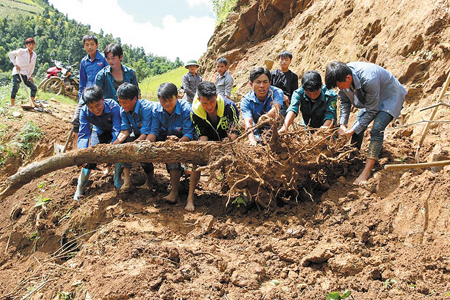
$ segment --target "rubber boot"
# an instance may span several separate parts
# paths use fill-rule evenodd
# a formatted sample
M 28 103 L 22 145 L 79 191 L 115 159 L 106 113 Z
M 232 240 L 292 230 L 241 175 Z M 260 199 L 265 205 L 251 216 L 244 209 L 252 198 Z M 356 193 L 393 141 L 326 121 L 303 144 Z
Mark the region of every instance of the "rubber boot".
M 120 189 L 123 184 L 122 173 L 123 173 L 123 169 L 122 164 L 118 163 L 115 163 L 114 168 L 114 184 L 117 189 Z
M 77 189 L 74 195 L 73 200 L 78 201 L 81 195 L 84 195 L 86 184 L 87 186 L 89 176 L 91 171 L 90 169 L 82 168 L 80 175 L 78 179 Z

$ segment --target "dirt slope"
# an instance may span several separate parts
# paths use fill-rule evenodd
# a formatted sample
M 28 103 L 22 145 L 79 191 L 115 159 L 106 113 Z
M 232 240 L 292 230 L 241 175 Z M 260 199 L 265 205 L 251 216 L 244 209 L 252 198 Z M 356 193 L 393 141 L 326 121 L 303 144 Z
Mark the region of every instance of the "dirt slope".
M 28 296 L 33 299 L 323 299 L 329 292 L 351 290 L 353 299 L 450 299 L 450 223 L 450 167 L 434 173 L 429 170 L 386 172 L 381 169 L 387 163 L 414 162 L 415 149 L 422 127 L 416 126 L 387 132 L 381 161 L 376 165 L 374 176 L 365 188 L 351 185 L 364 163 L 357 158 L 325 185 L 305 188 L 313 192 L 312 199 L 305 193 L 295 202 L 283 204 L 261 211 L 256 207 L 233 203 L 225 207 L 228 198 L 202 175 L 196 213 L 188 213 L 184 210 L 188 181 L 183 181 L 179 204 L 170 205 L 161 201 L 170 184 L 164 165 L 156 165 L 158 184 L 151 191 L 140 188 L 126 195 L 115 194 L 111 176 L 96 170 L 91 176 L 85 199 L 79 203 L 71 201 L 79 170 L 75 167 L 48 174 L 31 182 L 0 203 L 0 298 L 7 299 Z M 267 58 L 275 60 L 278 52 L 286 48 L 294 53 L 293 70 L 299 74 L 313 68 L 323 72 L 327 62 L 337 59 L 345 61 L 364 59 L 383 65 L 399 78 L 410 92 L 401 118 L 395 126 L 427 117 L 419 109 L 433 102 L 448 74 L 450 45 L 445 42 L 449 36 L 448 1 L 296 1 L 274 0 L 270 1 L 239 1 L 239 11 L 230 14 L 230 22 L 219 27 L 210 42 L 209 51 L 202 61 L 208 78 L 216 57 L 226 55 L 232 62 L 231 71 L 242 94 L 248 90 L 248 71 L 255 65 L 262 65 Z M 26 120 L 35 120 L 47 135 L 30 160 L 49 155 L 54 141 L 63 143 L 68 125 L 62 117 L 26 112 L 21 119 L 10 119 L 11 132 L 17 132 Z M 442 148 L 442 158 L 450 147 L 449 124 L 433 125 L 421 153 L 421 160 L 426 160 L 436 144 Z M 136 163 L 131 181 L 138 186 L 146 181 L 142 171 Z M 23 162 L 17 161 L 0 167 L 2 178 Z M 445 120 L 448 112 L 443 107 L 437 116 Z M 1 138 L 3 142 L 13 138 L 11 134 Z M 46 197 L 51 201 L 38 205 Z

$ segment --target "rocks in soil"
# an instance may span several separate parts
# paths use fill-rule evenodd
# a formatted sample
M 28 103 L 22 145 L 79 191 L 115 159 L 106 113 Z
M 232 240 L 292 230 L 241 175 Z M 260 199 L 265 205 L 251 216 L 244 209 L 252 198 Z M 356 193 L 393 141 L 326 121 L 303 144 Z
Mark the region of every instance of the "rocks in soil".
M 330 258 L 328 261 L 328 266 L 336 273 L 347 276 L 352 276 L 357 274 L 363 270 L 365 265 L 361 258 L 357 255 L 348 253 L 343 253 Z
M 301 262 L 302 266 L 308 266 L 312 263 L 320 264 L 325 262 L 339 252 L 345 251 L 349 251 L 349 247 L 343 244 L 335 242 L 320 242 L 315 249 L 303 258 Z
M 211 215 L 206 215 L 201 217 L 196 221 L 195 226 L 195 228 L 188 234 L 195 238 L 199 238 L 204 235 L 210 232 L 213 226 L 216 221 L 214 217 Z
M 263 267 L 256 263 L 251 263 L 237 270 L 235 270 L 231 276 L 231 281 L 234 285 L 245 288 L 243 287 L 254 289 L 258 288 L 264 276 L 265 272 Z

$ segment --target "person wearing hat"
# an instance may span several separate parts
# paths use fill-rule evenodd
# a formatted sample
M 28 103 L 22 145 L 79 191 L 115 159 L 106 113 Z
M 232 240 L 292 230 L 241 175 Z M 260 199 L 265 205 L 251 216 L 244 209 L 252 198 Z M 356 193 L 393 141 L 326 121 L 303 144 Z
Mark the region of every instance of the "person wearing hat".
M 199 65 L 196 60 L 190 60 L 185 64 L 185 68 L 189 70 L 189 72 L 182 77 L 182 86 L 184 90 L 184 94 L 183 99 L 191 103 L 192 103 L 197 90 L 197 87 L 200 82 L 202 82 L 202 78 L 196 73 L 198 68 L 199 68 Z

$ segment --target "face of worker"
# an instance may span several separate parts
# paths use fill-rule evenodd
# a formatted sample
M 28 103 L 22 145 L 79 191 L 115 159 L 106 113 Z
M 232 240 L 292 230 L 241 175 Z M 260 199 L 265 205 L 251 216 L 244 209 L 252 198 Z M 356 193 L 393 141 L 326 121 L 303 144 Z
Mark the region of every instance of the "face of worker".
M 90 104 L 87 104 L 88 110 L 97 116 L 101 116 L 103 112 L 104 108 L 104 101 L 102 98 L 101 100 L 94 102 Z
M 35 43 L 28 43 L 27 45 L 26 43 L 26 47 L 31 53 L 33 51 L 35 47 Z
M 177 96 L 173 95 L 172 97 L 167 99 L 159 98 L 160 103 L 164 109 L 168 114 L 172 114 L 174 111 L 176 107 L 177 101 L 178 101 Z
M 84 43 L 84 47 L 85 51 L 90 55 L 88 56 L 94 57 L 96 53 L 97 49 L 97 45 L 94 40 L 86 40 Z
M 287 71 L 289 68 L 291 61 L 292 60 L 288 57 L 280 57 L 279 60 L 280 66 L 283 71 Z
M 115 69 L 121 67 L 121 62 L 123 58 L 123 54 L 122 56 L 114 56 L 112 52 L 109 52 L 106 57 L 106 59 L 111 68 L 111 69 Z
M 125 99 L 118 98 L 119 103 L 123 109 L 127 112 L 132 112 L 134 111 L 137 100 L 137 98 L 136 96 L 133 100 Z
M 208 114 L 212 114 L 216 111 L 217 107 L 217 96 L 214 96 L 208 99 L 207 97 L 199 97 L 199 100 L 202 106 Z
M 338 88 L 342 90 L 343 89 L 347 89 L 351 87 L 352 81 L 352 75 L 347 75 L 346 80 L 343 82 L 336 82 Z
M 223 63 L 217 63 L 216 67 L 216 71 L 220 74 L 219 75 L 223 76 L 223 75 L 227 69 L 227 66 Z
M 258 100 L 263 101 L 266 99 L 269 91 L 270 85 L 270 81 L 267 75 L 266 74 L 262 74 L 258 77 L 252 82 L 250 84 L 258 99 Z
M 315 100 L 319 97 L 321 93 L 321 89 L 319 89 L 315 91 L 306 91 L 305 89 L 305 93 L 310 99 Z
M 189 73 L 193 74 L 193 76 L 196 72 L 198 68 L 198 66 L 192 65 L 190 66 L 188 66 Z

